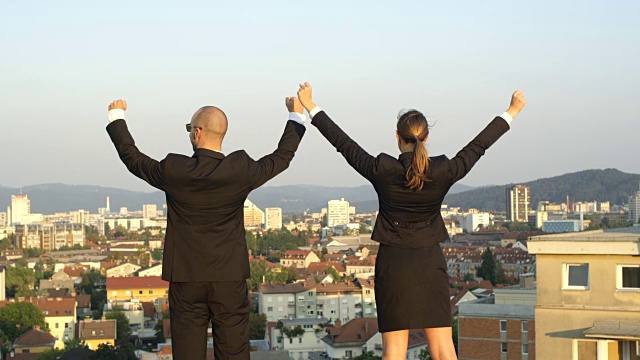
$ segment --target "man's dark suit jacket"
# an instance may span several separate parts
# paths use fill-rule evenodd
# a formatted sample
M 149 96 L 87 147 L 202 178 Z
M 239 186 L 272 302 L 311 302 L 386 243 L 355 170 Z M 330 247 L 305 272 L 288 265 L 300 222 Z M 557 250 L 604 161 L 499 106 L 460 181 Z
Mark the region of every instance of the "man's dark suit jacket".
M 291 161 L 305 131 L 305 127 L 293 121 L 288 121 L 277 148 L 273 153 L 255 161 L 244 151 L 240 150 L 226 156 L 221 153 L 205 149 L 197 149 L 192 157 L 172 153 L 159 162 L 145 155 L 138 150 L 124 120 L 115 120 L 106 127 L 122 161 L 133 174 L 166 193 L 168 211 L 167 228 L 164 251 L 162 279 L 172 282 L 199 282 L 244 280 L 250 276 L 244 225 L 243 207 L 248 194 L 287 168 Z
M 413 152 L 402 153 L 397 159 L 381 152 L 376 158 L 366 152 L 329 118 L 325 112 L 321 111 L 313 117 L 312 124 L 318 128 L 322 134 L 346 159 L 349 164 L 360 174 L 372 183 L 378 195 L 379 203 L 379 212 L 372 235 L 372 239 L 384 244 L 407 248 L 417 248 L 435 245 L 449 238 L 441 212 L 441 206 L 445 196 L 452 185 L 464 177 L 490 146 L 509 130 L 509 125 L 504 119 L 497 117 L 451 160 L 444 155 L 430 157 L 428 175 L 429 182 L 425 182 L 423 189 L 418 191 L 407 188 L 406 172 L 413 159 Z

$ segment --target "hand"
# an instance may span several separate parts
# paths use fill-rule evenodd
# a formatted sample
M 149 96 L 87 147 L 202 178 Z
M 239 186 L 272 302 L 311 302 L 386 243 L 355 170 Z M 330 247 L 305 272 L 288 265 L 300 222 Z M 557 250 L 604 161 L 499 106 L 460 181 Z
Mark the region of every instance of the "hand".
M 286 97 L 285 99 L 285 103 L 287 108 L 289 112 L 303 113 L 304 109 L 301 103 L 297 97 Z
M 299 84 L 300 88 L 298 91 L 298 98 L 306 110 L 309 111 L 316 107 L 316 106 L 312 99 L 312 89 L 311 85 L 307 82 Z
M 513 93 L 511 100 L 509 109 L 507 111 L 512 117 L 513 118 L 523 109 L 526 104 L 526 101 L 524 95 L 518 90 Z
M 126 111 L 127 109 L 127 104 L 125 100 L 124 100 L 118 99 L 120 100 L 115 100 L 109 105 L 108 109 L 111 110 L 116 109 L 120 109 Z

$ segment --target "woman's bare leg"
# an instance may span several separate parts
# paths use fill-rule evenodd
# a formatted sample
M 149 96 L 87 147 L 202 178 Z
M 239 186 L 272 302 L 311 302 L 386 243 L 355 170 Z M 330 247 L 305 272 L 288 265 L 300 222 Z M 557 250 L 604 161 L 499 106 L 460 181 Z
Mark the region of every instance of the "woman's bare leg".
M 400 331 L 382 332 L 383 348 L 383 360 L 406 360 L 406 356 L 408 344 L 408 338 L 409 330 L 398 330 Z
M 457 360 L 457 356 L 455 350 L 452 337 L 452 327 L 443 327 L 441 328 L 426 328 L 424 329 L 430 353 L 433 360 Z

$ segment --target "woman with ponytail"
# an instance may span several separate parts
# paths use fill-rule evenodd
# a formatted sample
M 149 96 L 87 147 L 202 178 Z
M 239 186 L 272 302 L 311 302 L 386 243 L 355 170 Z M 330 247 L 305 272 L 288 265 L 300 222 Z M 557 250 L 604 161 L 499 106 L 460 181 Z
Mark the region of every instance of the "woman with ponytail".
M 398 158 L 382 153 L 375 157 L 370 155 L 337 126 L 312 100 L 312 89 L 309 83 L 300 84 L 298 96 L 302 104 L 312 117 L 312 123 L 358 173 L 371 182 L 378 195 L 379 213 L 371 238 L 380 243 L 375 268 L 375 294 L 378 316 L 378 324 L 383 340 L 383 360 L 406 359 L 409 329 L 424 329 L 431 357 L 435 360 L 457 359 L 452 339 L 452 326 L 447 265 L 439 244 L 449 238 L 440 210 L 444 198 L 451 186 L 465 176 L 490 146 L 509 130 L 510 124 L 526 103 L 523 95 L 518 90 L 513 94 L 507 111 L 492 121 L 467 145 L 451 159 L 443 155 L 429 157 L 425 146 L 429 133 L 429 124 L 424 115 L 415 109 L 399 114 L 396 135 L 400 154 Z

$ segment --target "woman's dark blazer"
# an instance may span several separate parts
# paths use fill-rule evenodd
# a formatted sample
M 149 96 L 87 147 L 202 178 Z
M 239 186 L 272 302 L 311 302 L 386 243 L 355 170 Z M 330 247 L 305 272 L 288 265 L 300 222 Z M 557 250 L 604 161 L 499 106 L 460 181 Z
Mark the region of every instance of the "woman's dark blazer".
M 382 152 L 375 158 L 363 149 L 332 121 L 324 111 L 320 111 L 312 118 L 312 123 L 358 173 L 371 182 L 378 195 L 379 205 L 379 212 L 372 235 L 372 239 L 381 243 L 393 246 L 408 248 L 417 248 L 435 245 L 449 238 L 441 212 L 441 206 L 445 196 L 452 185 L 464 177 L 490 146 L 509 130 L 510 126 L 503 118 L 497 117 L 451 160 L 443 155 L 430 157 L 428 175 L 429 181 L 425 182 L 423 189 L 418 191 L 407 188 L 406 171 L 412 162 L 413 152 L 402 153 L 397 159 Z

